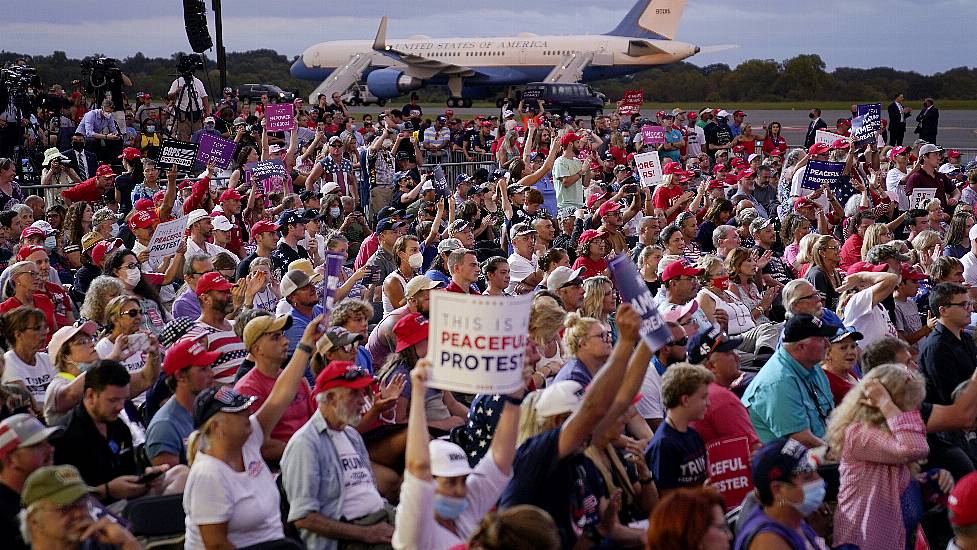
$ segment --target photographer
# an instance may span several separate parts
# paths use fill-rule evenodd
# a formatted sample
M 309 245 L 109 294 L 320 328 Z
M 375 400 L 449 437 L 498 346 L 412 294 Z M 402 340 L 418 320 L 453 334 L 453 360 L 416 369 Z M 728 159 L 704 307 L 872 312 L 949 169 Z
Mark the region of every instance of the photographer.
M 176 101 L 176 121 L 171 133 L 178 139 L 189 140 L 194 132 L 201 129 L 204 117 L 210 115 L 211 111 L 207 92 L 202 82 L 192 74 L 193 70 L 198 67 L 199 57 L 195 56 L 181 57 L 178 69 L 180 76 L 172 82 L 166 97 L 171 100 Z
M 93 104 L 105 99 L 111 100 L 113 105 L 112 116 L 117 126 L 123 133 L 126 125 L 124 116 L 125 110 L 125 99 L 122 88 L 132 88 L 132 81 L 121 70 L 118 65 L 119 60 L 108 58 L 99 58 L 92 61 L 90 79 L 86 89 L 93 97 Z
M 16 147 L 22 144 L 24 133 L 23 121 L 29 113 L 29 109 L 23 109 L 23 105 L 18 100 L 17 89 L 18 81 L 12 72 L 13 68 L 4 68 L 0 74 L 0 157 L 12 157 Z

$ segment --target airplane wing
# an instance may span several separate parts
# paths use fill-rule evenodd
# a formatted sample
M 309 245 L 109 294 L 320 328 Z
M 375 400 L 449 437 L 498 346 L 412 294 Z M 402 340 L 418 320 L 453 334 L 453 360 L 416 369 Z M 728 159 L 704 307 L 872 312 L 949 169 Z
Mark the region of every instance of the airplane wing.
M 387 21 L 387 17 L 383 15 L 373 46 L 373 50 L 390 58 L 405 64 L 408 68 L 404 72 L 409 75 L 422 79 L 429 79 L 437 75 L 468 77 L 474 76 L 477 72 L 470 68 L 414 54 L 399 51 L 386 44 L 385 40 Z

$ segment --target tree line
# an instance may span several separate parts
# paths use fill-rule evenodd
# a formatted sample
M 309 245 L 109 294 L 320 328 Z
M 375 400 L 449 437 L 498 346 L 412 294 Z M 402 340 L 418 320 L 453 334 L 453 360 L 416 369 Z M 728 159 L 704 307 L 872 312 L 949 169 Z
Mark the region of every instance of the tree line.
M 960 67 L 929 75 L 883 67 L 865 69 L 841 67 L 828 72 L 823 60 L 817 54 L 803 54 L 783 61 L 756 59 L 747 60 L 733 68 L 725 64 L 714 64 L 701 67 L 687 62 L 661 66 L 639 72 L 629 77 L 597 81 L 591 84 L 613 99 L 620 98 L 626 89 L 644 89 L 646 99 L 657 101 L 695 101 L 710 102 L 823 100 L 821 101 L 889 98 L 901 91 L 910 101 L 930 97 L 942 99 L 972 99 L 977 97 L 977 68 Z M 291 78 L 289 69 L 294 59 L 268 49 L 227 53 L 228 85 L 235 86 L 247 83 L 271 83 L 306 97 L 318 83 Z M 178 52 L 167 58 L 149 58 L 140 52 L 119 61 L 121 68 L 134 81 L 134 91 L 147 91 L 157 98 L 167 91 L 175 75 Z M 0 64 L 24 57 L 36 68 L 42 82 L 47 85 L 59 83 L 69 89 L 72 80 L 86 81 L 88 74 L 81 66 L 82 59 L 70 58 L 61 50 L 48 55 L 29 56 L 10 52 L 0 52 Z M 207 70 L 196 72 L 214 94 L 218 94 L 219 77 L 214 59 L 207 59 Z M 439 90 L 433 96 L 442 97 Z

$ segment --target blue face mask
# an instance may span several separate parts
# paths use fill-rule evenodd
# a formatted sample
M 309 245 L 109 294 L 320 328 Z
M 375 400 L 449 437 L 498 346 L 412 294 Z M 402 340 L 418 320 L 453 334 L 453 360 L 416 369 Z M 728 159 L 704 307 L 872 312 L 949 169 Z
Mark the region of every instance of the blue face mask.
M 46 251 L 50 254 L 55 248 L 57 243 L 56 236 L 53 235 L 46 238 L 43 245 Z
M 807 517 L 821 506 L 826 494 L 826 485 L 824 479 L 819 479 L 807 483 L 802 486 L 804 494 L 804 500 L 800 503 L 790 503 L 803 517 Z
M 341 212 L 339 207 L 330 207 L 329 210 L 329 215 L 333 218 L 337 218 L 339 217 Z
M 453 497 L 435 493 L 433 504 L 436 515 L 444 519 L 457 519 L 467 507 L 467 501 L 465 498 Z

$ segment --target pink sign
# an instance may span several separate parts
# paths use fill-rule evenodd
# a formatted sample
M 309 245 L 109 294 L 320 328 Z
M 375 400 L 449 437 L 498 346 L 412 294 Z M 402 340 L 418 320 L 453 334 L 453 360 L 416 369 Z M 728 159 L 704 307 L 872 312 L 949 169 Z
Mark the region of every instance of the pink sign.
M 665 143 L 665 131 L 663 127 L 659 126 L 646 125 L 641 128 L 644 144 L 660 144 Z
M 707 484 L 717 489 L 722 495 L 726 504 L 727 511 L 741 504 L 746 495 L 753 489 L 753 485 L 750 468 L 750 451 L 748 439 L 744 436 L 717 441 L 707 446 L 707 453 L 708 475 Z
M 278 104 L 270 104 L 266 107 L 265 114 L 266 120 L 265 125 L 267 132 L 276 132 L 292 130 L 295 128 L 294 111 L 294 106 L 290 103 L 280 103 Z

